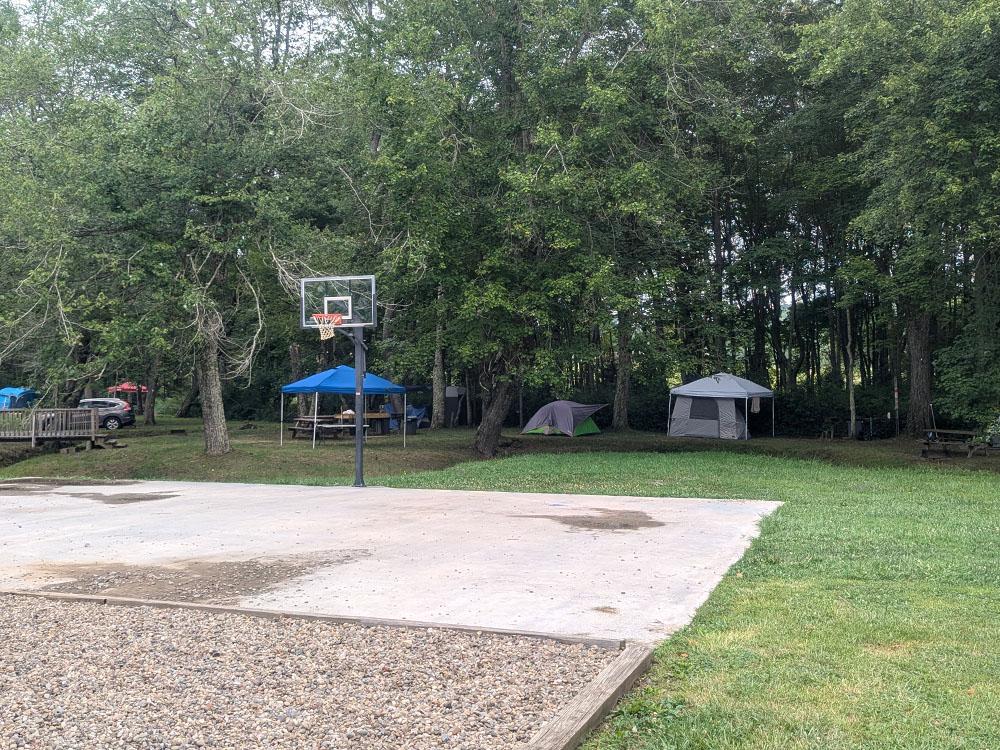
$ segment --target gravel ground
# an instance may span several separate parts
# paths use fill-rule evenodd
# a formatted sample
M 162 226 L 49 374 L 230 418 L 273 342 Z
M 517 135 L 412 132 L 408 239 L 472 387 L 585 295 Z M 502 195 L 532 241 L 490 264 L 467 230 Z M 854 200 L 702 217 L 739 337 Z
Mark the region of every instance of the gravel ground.
M 59 602 L 0 595 L 0 748 L 329 748 L 359 750 L 421 750 L 432 748 L 503 750 L 517 748 L 617 655 L 609 650 L 532 639 L 441 631 L 375 628 L 294 620 L 277 620 L 189 611 Z

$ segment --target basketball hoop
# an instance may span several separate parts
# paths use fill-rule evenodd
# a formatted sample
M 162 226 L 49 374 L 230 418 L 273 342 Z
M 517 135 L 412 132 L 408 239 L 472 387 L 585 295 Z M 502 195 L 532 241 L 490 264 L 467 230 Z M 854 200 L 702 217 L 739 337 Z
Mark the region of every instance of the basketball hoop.
M 343 322 L 343 313 L 316 313 L 311 316 L 316 324 L 316 327 L 319 331 L 321 340 L 327 340 L 333 338 L 336 334 L 336 330 Z
M 354 344 L 354 387 L 355 487 L 364 487 L 363 459 L 364 441 L 366 349 L 364 341 L 365 328 L 375 328 L 377 321 L 376 279 L 374 275 L 349 275 L 300 278 L 300 327 L 305 330 L 319 330 L 321 341 L 331 340 L 338 332 L 351 334 Z M 316 428 L 313 424 L 313 447 L 315 448 Z M 314 413 L 319 406 L 314 403 Z

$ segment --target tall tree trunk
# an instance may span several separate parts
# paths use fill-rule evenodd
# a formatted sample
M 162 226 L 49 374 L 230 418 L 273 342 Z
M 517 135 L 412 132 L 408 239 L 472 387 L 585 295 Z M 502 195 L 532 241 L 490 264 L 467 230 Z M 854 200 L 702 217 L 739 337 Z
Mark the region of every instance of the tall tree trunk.
M 473 425 L 473 395 L 472 380 L 468 370 L 465 372 L 465 387 L 466 391 L 465 396 L 466 425 L 470 427 Z
M 219 350 L 217 341 L 210 339 L 203 343 L 198 353 L 198 361 L 204 438 L 206 455 L 215 456 L 223 455 L 231 451 L 222 395 L 222 387 L 219 366 Z
M 294 343 L 289 346 L 289 362 L 291 378 L 293 382 L 302 378 L 301 357 L 301 350 L 298 343 Z M 297 394 L 295 398 L 296 410 L 297 417 L 303 417 L 307 415 L 307 398 L 302 394 Z
M 198 369 L 197 363 L 192 369 L 191 378 L 191 385 L 186 396 L 177 410 L 175 416 L 179 418 L 185 418 L 189 417 L 194 404 L 199 399 L 200 393 L 200 387 Z
M 724 284 L 726 262 L 724 253 L 725 241 L 723 230 L 719 190 L 715 189 L 712 195 L 713 265 L 714 274 L 712 279 L 713 295 L 713 303 L 717 306 L 713 316 L 717 325 L 718 332 L 715 337 L 714 346 L 716 362 L 712 369 L 721 370 L 726 370 L 726 338 L 722 311 L 725 309 Z
M 444 311 L 442 303 L 443 291 L 439 287 L 438 292 L 438 303 L 437 320 L 435 334 L 435 348 L 432 378 L 432 400 L 431 429 L 438 429 L 443 427 L 445 423 L 445 391 L 446 387 L 445 378 L 444 347 Z
M 388 339 L 391 331 L 391 324 L 393 320 L 395 311 L 395 305 L 391 304 L 386 304 L 384 307 L 384 311 L 382 317 L 382 335 L 383 339 Z
M 158 390 L 158 384 L 160 364 L 160 355 L 155 355 L 146 372 L 145 379 L 145 383 L 147 390 L 145 397 L 144 410 L 144 425 L 156 425 L 156 420 L 155 407 Z M 138 396 L 141 396 L 141 388 Z
M 498 449 L 502 426 L 511 406 L 514 391 L 512 380 L 504 378 L 497 381 L 494 386 L 483 409 L 482 421 L 477 429 L 474 442 L 474 448 L 479 455 L 486 458 L 491 458 L 495 456 Z
M 846 341 L 845 354 L 846 378 L 849 402 L 850 430 L 850 436 L 853 440 L 857 435 L 856 427 L 856 409 L 855 398 L 853 341 L 851 307 L 846 307 Z
M 753 330 L 753 342 L 748 354 L 747 371 L 747 376 L 755 382 L 764 383 L 770 382 L 767 352 L 767 313 L 761 295 L 755 291 L 751 291 L 751 309 L 754 323 Z
M 931 426 L 930 406 L 931 400 L 931 361 L 930 342 L 931 318 L 929 313 L 921 311 L 914 314 L 908 319 L 906 329 L 907 346 L 910 365 L 909 392 L 909 401 L 907 413 L 907 432 L 913 436 L 919 436 Z
M 789 338 L 789 350 L 788 357 L 790 364 L 790 370 L 787 384 L 788 388 L 795 388 L 798 381 L 798 376 L 804 366 L 808 371 L 807 358 L 808 348 L 801 331 L 798 318 L 796 299 L 796 285 L 789 283 L 790 302 L 789 311 L 789 318 L 791 330 Z M 806 306 L 805 292 L 803 287 L 802 306 Z M 796 349 L 796 355 L 793 360 L 792 354 L 793 346 L 793 341 Z
M 769 301 L 770 331 L 773 357 L 775 362 L 776 376 L 776 385 L 778 389 L 786 389 L 788 384 L 788 363 L 784 348 L 783 340 L 781 314 L 781 295 L 780 288 L 768 294 Z
M 632 334 L 632 317 L 630 312 L 619 310 L 618 316 L 617 339 L 617 347 L 615 365 L 615 390 L 613 408 L 613 430 L 629 430 L 628 412 L 630 396 L 630 388 L 632 372 L 632 352 L 631 348 Z
M 831 380 L 835 384 L 839 386 L 843 383 L 840 359 L 840 326 L 839 315 L 834 305 L 832 294 L 832 290 L 830 290 L 830 306 L 828 310 L 829 352 Z

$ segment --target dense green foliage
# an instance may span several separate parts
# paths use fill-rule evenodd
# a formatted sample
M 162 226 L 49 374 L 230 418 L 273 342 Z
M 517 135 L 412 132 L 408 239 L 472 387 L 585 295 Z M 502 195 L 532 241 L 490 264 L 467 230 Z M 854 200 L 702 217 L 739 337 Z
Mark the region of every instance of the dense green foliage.
M 209 452 L 227 451 L 221 413 L 267 416 L 276 412 L 276 386 L 297 374 L 347 358 L 347 342 L 324 346 L 298 332 L 294 280 L 310 274 L 377 273 L 382 323 L 373 338 L 371 368 L 412 384 L 455 382 L 472 391 L 479 452 L 490 454 L 519 389 L 533 398 L 583 396 L 614 402 L 614 425 L 657 423 L 665 385 L 724 369 L 776 387 L 787 405 L 785 424 L 814 435 L 830 416 L 884 417 L 901 390 L 905 424 L 916 433 L 930 420 L 930 403 L 956 422 L 986 423 L 1000 408 L 1000 261 L 997 256 L 1000 100 L 996 1 L 746 0 L 417 1 L 204 3 L 199 0 L 0 0 L 0 377 L 45 389 L 47 399 L 69 402 L 125 377 L 202 400 Z

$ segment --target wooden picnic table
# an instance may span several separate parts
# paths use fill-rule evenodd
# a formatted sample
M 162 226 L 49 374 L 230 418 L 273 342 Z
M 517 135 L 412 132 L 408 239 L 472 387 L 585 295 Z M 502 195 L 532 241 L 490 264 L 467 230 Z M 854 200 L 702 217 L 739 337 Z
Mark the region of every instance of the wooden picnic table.
M 387 420 L 391 417 L 388 413 L 380 411 L 375 412 L 365 412 L 364 416 L 367 421 L 369 419 L 374 420 L 378 420 L 383 419 Z M 345 420 L 353 420 L 355 415 L 352 413 L 345 413 L 343 412 L 339 414 L 333 415 L 333 418 Z
M 373 432 L 377 435 L 383 435 L 388 433 L 388 429 L 390 416 L 387 412 L 380 411 L 374 412 L 365 412 L 364 416 L 365 422 L 370 423 L 373 428 Z M 334 416 L 344 422 L 354 422 L 354 414 L 348 414 L 342 413 Z
M 347 415 L 348 419 L 343 418 L 339 415 L 318 415 L 317 417 L 309 416 L 296 417 L 293 421 L 292 425 L 288 428 L 293 439 L 300 437 L 311 438 L 314 432 L 314 424 L 316 437 L 324 437 L 328 435 L 336 439 L 342 431 L 353 431 L 355 427 L 353 415 Z M 365 423 L 363 427 L 367 433 L 369 425 Z
M 971 430 L 931 429 L 926 431 L 921 454 L 922 458 L 927 458 L 929 453 L 937 450 L 947 456 L 951 454 L 951 449 L 959 449 L 959 452 L 965 452 L 966 457 L 971 457 L 980 446 L 973 442 L 978 433 Z

